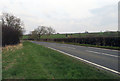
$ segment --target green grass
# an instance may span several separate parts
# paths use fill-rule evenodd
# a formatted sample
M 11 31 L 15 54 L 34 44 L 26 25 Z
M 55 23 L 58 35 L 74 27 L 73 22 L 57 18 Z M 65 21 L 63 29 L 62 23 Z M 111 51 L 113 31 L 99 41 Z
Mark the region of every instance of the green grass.
M 59 34 L 45 35 L 41 36 L 41 39 L 48 39 L 46 38 L 50 39 L 61 38 L 65 38 L 73 37 L 74 38 L 87 37 L 112 37 L 110 36 L 115 37 L 119 37 L 118 33 L 119 34 L 120 33 L 115 31 L 113 32 L 103 32 L 89 33 L 79 33 L 67 34 L 67 37 L 66 36 L 66 34 Z M 120 50 L 120 47 L 108 46 L 102 46 L 94 45 L 86 44 L 72 43 L 66 43 L 69 44 L 78 45 L 82 46 L 93 47 L 103 48 L 108 49 Z M 22 38 L 22 39 L 26 39 L 30 37 L 28 35 L 24 35 Z M 49 40 L 49 42 L 50 42 L 50 41 Z M 59 43 L 59 42 L 58 41 L 58 43 Z M 60 41 L 60 43 L 61 43 L 61 42 Z
M 77 34 L 79 33 L 68 34 L 67 37 L 66 36 L 66 34 L 56 34 L 48 35 L 44 35 L 40 38 L 44 38 L 42 39 L 47 38 L 53 38 L 51 39 L 55 38 L 70 38 L 70 37 L 74 38 L 87 37 L 109 37 L 113 36 L 114 37 L 118 37 L 118 32 L 98 32 L 96 33 L 83 33 Z
M 60 53 L 50 49 L 44 47 L 30 42 L 25 41 L 27 42 L 23 42 L 23 48 L 15 50 L 16 51 L 6 51 L 8 52 L 3 51 L 3 79 L 113 79 L 118 78 L 118 76 L 102 70 L 96 69 L 96 68 L 82 62 L 78 60 Z
M 46 39 L 44 38 L 54 38 L 52 39 L 57 38 L 66 38 L 65 34 L 54 34 L 50 35 L 44 35 L 40 38 Z
M 98 32 L 94 33 L 78 33 L 68 34 L 67 37 L 66 36 L 66 34 L 56 34 L 48 35 L 44 35 L 40 38 L 44 39 L 49 38 L 50 39 L 59 38 L 67 38 L 71 37 L 74 38 L 87 37 L 112 37 L 110 36 L 114 37 L 118 37 L 118 33 L 120 32 Z M 22 39 L 26 39 L 30 37 L 28 35 L 24 35 L 22 38 Z
M 28 35 L 24 35 L 23 34 L 22 39 L 28 39 L 30 37 Z

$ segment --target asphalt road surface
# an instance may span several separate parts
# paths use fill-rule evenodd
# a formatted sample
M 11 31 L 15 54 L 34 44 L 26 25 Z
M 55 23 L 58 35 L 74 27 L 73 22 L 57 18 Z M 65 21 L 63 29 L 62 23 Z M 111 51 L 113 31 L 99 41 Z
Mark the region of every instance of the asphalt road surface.
M 102 69 L 110 71 L 117 74 L 120 74 L 118 67 L 119 68 L 120 68 L 119 65 L 118 59 L 120 52 L 120 51 L 114 50 L 105 49 L 92 47 L 79 46 L 75 45 L 65 44 L 53 43 L 45 42 L 41 42 L 31 41 L 34 43 L 39 44 L 52 49 L 68 55 L 78 59 L 80 59 L 80 60 L 95 66 Z

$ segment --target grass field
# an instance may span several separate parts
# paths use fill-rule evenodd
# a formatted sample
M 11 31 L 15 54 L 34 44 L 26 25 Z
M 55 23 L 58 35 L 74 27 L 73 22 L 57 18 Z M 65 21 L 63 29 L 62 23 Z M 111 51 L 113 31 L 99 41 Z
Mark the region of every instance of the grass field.
M 87 37 L 112 37 L 110 36 L 114 37 L 118 37 L 118 32 L 99 32 L 95 33 L 79 33 L 67 34 L 67 37 L 66 34 L 55 34 L 48 36 L 49 35 L 44 35 L 40 38 L 72 38 L 70 37 L 74 38 Z
M 9 51 L 3 50 L 3 79 L 114 79 L 119 77 L 117 76 L 102 70 L 97 69 L 91 66 L 73 58 L 60 53 L 55 51 L 33 43 L 26 41 L 27 42 L 23 42 L 23 44 L 22 48 L 14 50 L 7 50 Z
M 44 35 L 40 38 L 46 39 L 47 38 L 55 39 L 53 38 L 67 38 L 71 37 L 74 38 L 87 37 L 112 37 L 110 36 L 114 37 L 118 37 L 118 33 L 120 32 L 98 32 L 94 33 L 79 33 L 67 34 L 67 37 L 66 34 L 56 34 L 48 35 Z M 24 35 L 22 39 L 27 39 L 29 36 L 28 35 Z
M 27 35 L 23 35 L 21 39 L 28 39 L 30 37 Z

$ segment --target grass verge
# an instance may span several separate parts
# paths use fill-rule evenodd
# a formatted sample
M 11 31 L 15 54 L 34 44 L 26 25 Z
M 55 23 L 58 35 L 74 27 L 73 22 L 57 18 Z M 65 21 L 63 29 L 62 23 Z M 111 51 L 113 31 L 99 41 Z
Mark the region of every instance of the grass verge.
M 3 79 L 115 79 L 119 77 L 117 76 L 102 70 L 97 69 L 78 60 L 68 56 L 60 53 L 56 51 L 49 49 L 39 45 L 26 41 L 27 42 L 23 42 L 23 47 L 20 49 L 16 49 L 15 51 L 9 50 L 5 52 L 3 51 L 2 55 L 3 57 Z

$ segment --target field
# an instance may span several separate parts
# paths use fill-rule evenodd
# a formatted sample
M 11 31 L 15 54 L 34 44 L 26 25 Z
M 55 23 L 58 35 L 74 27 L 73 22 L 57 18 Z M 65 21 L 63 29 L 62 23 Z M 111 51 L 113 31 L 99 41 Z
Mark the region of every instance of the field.
M 77 33 L 67 34 L 67 37 L 66 34 L 56 34 L 48 35 L 44 35 L 40 38 L 44 39 L 48 38 L 52 39 L 57 38 L 74 38 L 87 37 L 118 37 L 118 32 L 98 32 L 94 33 Z M 28 35 L 24 35 L 22 39 L 26 39 L 30 37 Z
M 43 41 L 54 42 L 52 41 L 56 42 L 61 43 L 65 43 L 79 45 L 83 46 L 96 47 L 102 48 L 111 49 L 119 50 L 120 48 L 119 48 L 117 43 L 119 42 L 116 40 L 120 38 L 118 38 L 119 36 L 119 32 L 112 31 L 110 32 L 103 32 L 89 33 L 75 33 L 69 34 L 71 33 L 67 34 L 69 33 L 65 34 L 59 34 L 45 35 L 41 36 L 41 40 L 39 41 Z M 29 39 L 30 36 L 29 35 L 25 35 L 21 38 L 24 39 Z M 76 39 L 73 39 L 74 38 Z M 46 40 L 47 39 L 49 40 Z M 55 41 L 54 40 L 55 38 Z
M 108 72 L 98 69 L 73 58 L 65 55 L 61 53 L 55 51 L 39 45 L 31 43 L 31 42 L 26 41 L 24 42 L 23 43 L 23 47 L 22 45 L 17 47 L 16 51 L 15 48 L 16 48 L 14 45 L 14 49 L 7 49 L 9 50 L 4 49 L 3 52 L 3 79 L 114 79 L 119 77 Z
M 67 34 L 67 37 L 66 34 L 55 34 L 48 36 L 49 35 L 44 35 L 40 38 L 72 38 L 70 37 L 74 38 L 87 37 L 112 37 L 110 36 L 115 37 L 119 36 L 118 35 L 118 32 L 100 32 L 96 33 L 79 33 Z

